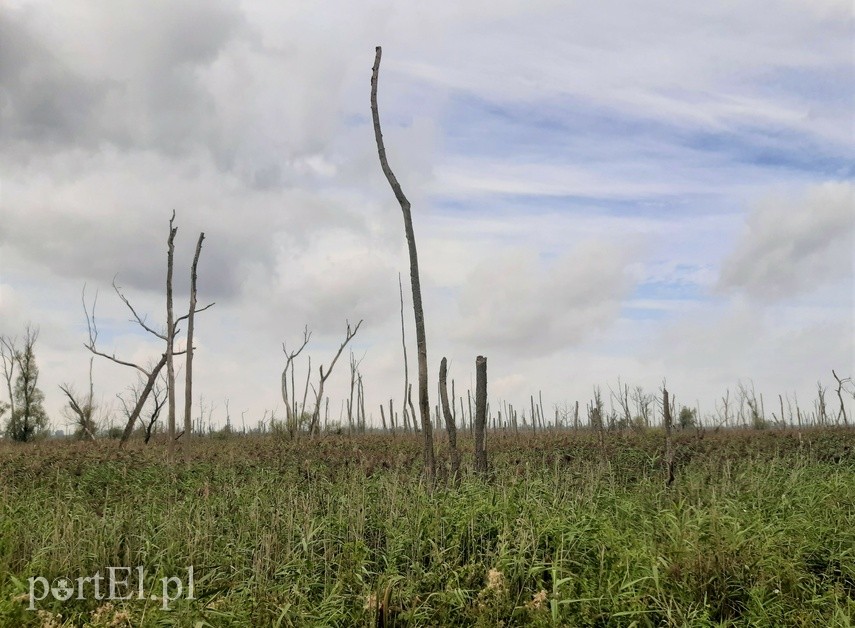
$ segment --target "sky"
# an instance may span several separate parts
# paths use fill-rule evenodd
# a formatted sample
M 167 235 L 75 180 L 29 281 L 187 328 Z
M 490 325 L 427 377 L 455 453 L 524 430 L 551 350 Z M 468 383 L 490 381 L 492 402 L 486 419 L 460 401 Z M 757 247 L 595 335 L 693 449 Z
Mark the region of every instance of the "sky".
M 379 403 L 401 403 L 404 379 L 398 276 L 402 275 L 410 381 L 415 382 L 416 352 L 407 252 L 401 210 L 381 171 L 371 124 L 369 83 L 376 45 L 383 45 L 378 104 L 389 162 L 412 204 L 424 302 L 432 407 L 441 357 L 447 357 L 458 394 L 474 385 L 475 357 L 487 355 L 490 405 L 524 408 L 541 392 L 547 415 L 623 383 L 655 393 L 664 383 L 680 402 L 714 415 L 725 392 L 750 383 L 772 406 L 779 393 L 811 409 L 819 382 L 833 388 L 832 368 L 842 377 L 855 376 L 855 98 L 852 4 L 846 0 L 759 0 L 704 3 L 516 0 L 289 3 L 230 0 L 67 2 L 0 1 L 0 334 L 20 337 L 28 323 L 41 330 L 35 353 L 54 429 L 66 428 L 60 383 L 86 389 L 89 367 L 83 289 L 90 306 L 97 293 L 98 349 L 143 365 L 160 357 L 163 343 L 137 327 L 110 284 L 114 281 L 152 327 L 165 325 L 166 242 L 170 215 L 176 213 L 176 309 L 186 311 L 191 258 L 200 232 L 206 233 L 199 263 L 198 300 L 216 304 L 196 318 L 193 413 L 202 405 L 214 424 L 232 423 L 284 416 L 280 382 L 286 348 L 297 348 L 308 325 L 312 340 L 297 361 L 298 381 L 334 357 L 349 323 L 364 321 L 351 345 L 363 376 L 368 412 L 379 422 Z M 133 370 L 96 357 L 92 373 L 103 414 L 120 416 L 116 396 L 136 380 Z M 338 420 L 350 380 L 347 351 L 327 382 L 332 420 Z

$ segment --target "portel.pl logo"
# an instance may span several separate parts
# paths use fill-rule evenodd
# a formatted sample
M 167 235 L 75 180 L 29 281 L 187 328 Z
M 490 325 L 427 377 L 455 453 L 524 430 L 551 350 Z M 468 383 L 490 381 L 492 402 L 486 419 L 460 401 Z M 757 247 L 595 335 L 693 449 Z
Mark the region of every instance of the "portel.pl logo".
M 105 576 L 98 572 L 91 576 L 83 576 L 75 578 L 57 577 L 52 582 L 41 576 L 32 576 L 28 578 L 29 590 L 29 603 L 28 610 L 36 610 L 36 603 L 51 597 L 58 601 L 93 599 L 100 600 L 148 600 L 160 601 L 162 609 L 167 610 L 172 602 L 181 598 L 192 600 L 194 596 L 194 569 L 192 565 L 187 567 L 186 582 L 177 576 L 169 576 L 159 579 L 160 585 L 147 593 L 144 588 L 145 578 L 145 570 L 144 566 L 130 567 L 108 567 Z M 136 589 L 131 588 L 131 576 L 136 573 Z

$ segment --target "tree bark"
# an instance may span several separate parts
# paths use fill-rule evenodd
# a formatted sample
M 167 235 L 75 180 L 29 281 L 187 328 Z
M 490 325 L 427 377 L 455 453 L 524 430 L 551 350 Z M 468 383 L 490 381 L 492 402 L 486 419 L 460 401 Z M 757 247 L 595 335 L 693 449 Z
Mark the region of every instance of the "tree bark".
M 128 418 L 128 421 L 120 441 L 120 448 L 129 439 L 133 431 L 134 426 L 156 381 L 158 375 L 167 362 L 167 357 L 165 352 L 155 367 L 150 373 L 146 373 L 148 377 L 145 386 L 140 394 L 136 404 Z
M 666 476 L 666 486 L 670 487 L 674 480 L 674 454 L 672 438 L 672 419 L 671 408 L 669 402 L 669 394 L 667 390 L 663 388 L 663 397 L 664 423 L 666 435 L 666 450 L 665 454 Z
M 191 269 L 190 302 L 188 313 L 187 343 L 186 354 L 185 402 L 184 415 L 184 429 L 186 440 L 192 436 L 192 370 L 194 351 L 193 345 L 194 329 L 194 316 L 197 300 L 197 267 L 203 241 L 205 236 L 203 231 L 199 236 Z
M 475 424 L 475 467 L 477 472 L 486 476 L 488 466 L 485 442 L 486 434 L 487 381 L 487 358 L 479 355 L 476 359 Z
M 410 205 L 388 163 L 384 146 L 377 103 L 377 95 L 378 77 L 382 51 L 381 47 L 377 45 L 371 80 L 371 106 L 375 138 L 382 170 L 402 209 L 410 263 L 410 271 L 417 344 L 419 397 L 419 407 L 424 439 L 423 457 L 425 476 L 431 484 L 435 475 L 435 464 L 430 407 L 428 395 L 428 372 L 424 315 L 421 295 L 417 252 Z
M 167 307 L 166 360 L 168 387 L 168 455 L 171 462 L 174 456 L 176 431 L 176 409 L 175 386 L 174 355 L 174 344 L 175 326 L 173 302 L 173 290 L 172 283 L 174 259 L 174 239 L 178 229 L 173 226 L 175 215 L 174 210 L 169 223 L 168 253 L 167 264 L 166 295 Z
M 408 413 L 407 408 L 407 398 L 409 386 L 408 361 L 407 357 L 404 312 L 404 306 L 402 284 L 400 272 L 399 275 L 399 285 L 400 309 L 402 336 L 402 341 L 404 364 L 404 397 L 402 407 L 406 431 L 408 427 L 407 417 Z M 415 415 L 412 418 L 415 423 Z
M 440 393 L 442 408 L 449 439 L 451 466 L 451 473 L 453 482 L 458 485 L 460 478 L 460 453 L 457 447 L 456 430 L 455 420 L 450 408 L 447 390 L 447 360 L 444 356 L 441 361 L 439 376 Z

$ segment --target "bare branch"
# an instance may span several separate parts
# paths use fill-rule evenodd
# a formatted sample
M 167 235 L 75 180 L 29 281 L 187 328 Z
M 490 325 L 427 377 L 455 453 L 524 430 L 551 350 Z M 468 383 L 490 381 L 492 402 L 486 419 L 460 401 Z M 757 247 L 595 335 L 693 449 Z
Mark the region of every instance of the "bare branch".
M 319 429 L 319 419 L 320 407 L 323 396 L 323 391 L 325 383 L 330 375 L 335 364 L 346 346 L 356 334 L 363 321 L 361 319 L 352 330 L 349 321 L 347 323 L 346 335 L 345 339 L 339 348 L 328 369 L 325 374 L 323 364 L 319 368 L 320 379 L 318 389 L 316 392 L 316 403 L 312 418 L 310 432 L 314 434 L 318 433 Z
M 151 328 L 147 325 L 144 318 L 139 315 L 129 301 L 121 291 L 121 287 L 116 284 L 115 276 L 112 283 L 112 286 L 119 297 L 125 304 L 131 312 L 136 322 L 145 330 L 162 340 L 166 341 L 166 334 L 158 332 Z
M 294 411 L 288 397 L 287 375 L 290 367 L 292 371 L 292 380 L 293 378 L 293 361 L 303 350 L 307 345 L 311 337 L 312 332 L 305 325 L 303 333 L 303 341 L 300 347 L 296 351 L 288 352 L 285 342 L 282 343 L 282 349 L 286 356 L 286 364 L 281 377 L 281 387 L 283 400 L 286 408 L 286 421 L 290 429 L 296 430 L 296 425 L 294 415 Z
M 90 440 L 95 440 L 95 436 L 93 431 L 94 427 L 92 420 L 92 416 L 94 409 L 93 400 L 90 391 L 90 396 L 85 402 L 81 403 L 75 396 L 75 392 L 71 386 L 67 384 L 63 384 L 58 387 L 66 396 L 68 400 L 68 407 L 73 414 L 77 425 Z
M 0 336 L 0 359 L 2 363 L 3 372 L 9 398 L 9 409 L 13 417 L 15 414 L 15 402 L 12 382 L 15 375 L 15 371 L 16 357 L 18 353 L 17 339 L 6 336 Z

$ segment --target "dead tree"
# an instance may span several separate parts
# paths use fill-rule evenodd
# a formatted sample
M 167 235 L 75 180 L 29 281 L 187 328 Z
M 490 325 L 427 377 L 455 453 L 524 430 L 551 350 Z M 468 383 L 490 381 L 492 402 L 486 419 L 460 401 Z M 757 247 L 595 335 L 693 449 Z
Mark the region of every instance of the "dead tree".
M 418 422 L 416 420 L 416 415 L 412 399 L 412 386 L 411 382 L 408 386 L 407 395 L 407 403 L 410 410 L 410 413 L 413 418 L 413 427 L 415 432 L 417 433 L 420 431 Z
M 96 346 L 98 334 L 95 312 L 97 297 L 93 302 L 91 316 L 85 302 L 85 287 L 84 290 L 84 311 L 87 321 L 89 342 L 83 345 L 92 353 L 105 358 L 118 364 L 136 369 L 144 378 L 145 383 L 132 410 L 128 414 L 128 420 L 120 441 L 121 448 L 131 435 L 136 422 L 160 372 L 166 364 L 166 354 L 164 353 L 156 365 L 148 370 L 134 363 L 121 360 L 114 355 L 104 353 L 98 350 Z M 161 338 L 164 336 L 153 331 L 137 316 L 135 310 L 131 309 L 140 324 L 147 330 Z M 114 287 L 122 300 L 130 306 L 114 282 Z
M 90 440 L 95 440 L 96 425 L 94 418 L 94 414 L 96 406 L 94 400 L 94 389 L 92 371 L 94 356 L 90 358 L 89 371 L 89 387 L 87 396 L 83 398 L 79 398 L 71 385 L 67 384 L 63 384 L 59 386 L 60 390 L 65 394 L 68 400 L 68 415 L 75 423 L 80 431 L 80 436 Z
M 117 364 L 136 369 L 144 378 L 145 383 L 134 407 L 128 416 L 128 420 L 120 441 L 120 448 L 130 437 L 137 420 L 161 370 L 167 365 L 167 352 L 163 353 L 156 365 L 150 368 L 145 368 L 137 364 L 119 359 L 113 354 L 104 353 L 97 348 L 97 341 L 98 333 L 95 315 L 95 309 L 97 301 L 97 293 L 93 301 L 91 315 L 86 303 L 84 286 L 82 298 L 84 312 L 86 319 L 89 339 L 88 343 L 84 343 L 85 348 L 95 355 L 103 357 Z M 146 323 L 146 319 L 139 315 L 114 280 L 113 287 L 118 296 L 129 309 L 137 323 L 145 330 L 166 343 L 168 348 L 174 341 L 175 337 L 180 331 L 177 326 L 189 317 L 190 313 L 181 316 L 173 321 L 172 343 L 167 340 L 167 334 L 156 331 Z M 196 309 L 192 313 L 199 313 L 212 307 L 215 303 L 211 303 L 202 308 Z M 185 351 L 173 351 L 173 355 L 180 355 Z
M 817 381 L 817 400 L 815 403 L 815 412 L 817 424 L 824 426 L 827 422 L 827 406 L 825 398 L 827 387 L 822 385 L 821 381 Z
M 399 285 L 400 307 L 402 338 L 403 355 L 404 361 L 404 400 L 402 404 L 402 410 L 405 429 L 408 429 L 408 420 L 407 399 L 409 387 L 408 370 L 408 363 L 406 345 L 403 292 L 402 287 L 401 275 L 399 272 Z M 417 417 L 412 416 L 414 423 Z
M 844 426 L 848 427 L 848 421 L 842 392 L 845 384 L 852 384 L 852 377 L 840 378 L 832 368 L 832 373 L 838 385 L 836 390 L 840 405 L 840 408 L 837 417 L 836 422 L 839 423 L 841 416 L 843 420 Z
M 194 316 L 197 300 L 197 267 L 203 241 L 205 236 L 203 231 L 199 236 L 191 268 L 190 300 L 187 323 L 187 332 L 185 380 L 184 432 L 188 439 L 192 434 L 192 366 L 194 351 L 193 345 L 194 329 Z
M 449 440 L 452 479 L 455 484 L 459 483 L 460 477 L 460 453 L 457 447 L 456 430 L 455 420 L 450 409 L 447 390 L 447 359 L 443 357 L 440 364 L 439 379 L 440 395 L 443 413 Z
M 13 390 L 13 381 L 15 377 L 15 366 L 17 362 L 18 349 L 17 344 L 17 339 L 6 336 L 0 336 L 0 359 L 2 362 L 3 374 L 9 399 L 9 406 L 10 416 L 15 417 L 15 398 Z
M 295 397 L 293 382 L 294 359 L 302 352 L 307 345 L 311 337 L 311 332 L 306 325 L 303 334 L 303 341 L 300 347 L 295 351 L 289 352 L 284 342 L 281 345 L 286 357 L 286 364 L 281 377 L 281 389 L 283 401 L 286 409 L 286 419 L 289 432 L 292 438 L 295 434 L 298 426 L 298 421 L 295 415 L 297 411 L 292 407 L 292 403 L 296 404 L 296 400 L 289 400 L 288 385 L 288 373 L 290 367 L 292 375 L 292 386 L 291 397 Z
M 366 427 L 365 396 L 362 375 L 357 372 L 357 387 L 358 405 L 360 417 L 358 419 L 360 426 L 360 431 L 364 434 Z
M 641 427 L 650 427 L 650 415 L 651 409 L 654 405 L 656 400 L 655 394 L 646 394 L 641 386 L 636 386 L 632 394 L 632 399 L 635 405 L 636 411 L 636 416 L 640 419 Z
M 146 398 L 153 400 L 149 410 L 144 416 L 142 412 L 145 405 L 145 399 L 137 414 L 144 433 L 144 444 L 149 443 L 161 411 L 167 400 L 166 389 L 166 382 L 161 368 Z M 139 402 L 147 384 L 147 380 L 140 375 L 136 385 L 129 387 L 131 398 L 129 402 L 120 394 L 116 395 L 122 405 L 125 416 L 130 419 Z
M 664 423 L 666 438 L 665 464 L 666 468 L 666 486 L 670 487 L 674 480 L 674 452 L 672 438 L 672 418 L 671 407 L 669 403 L 669 393 L 663 386 L 663 403 Z
M 424 461 L 424 471 L 428 481 L 432 483 L 435 473 L 435 463 L 429 400 L 428 395 L 428 373 L 424 314 L 421 295 L 416 244 L 411 213 L 411 207 L 388 163 L 381 130 L 377 100 L 378 77 L 382 51 L 381 47 L 377 45 L 371 80 L 371 106 L 374 131 L 381 168 L 389 183 L 402 209 L 410 263 L 410 271 L 418 355 L 419 407 L 424 439 L 423 457 Z
M 476 472 L 486 476 L 488 466 L 486 444 L 487 392 L 487 358 L 479 355 L 476 359 L 475 423 L 475 441 L 474 445 L 475 453 L 475 466 Z
M 629 400 L 629 389 L 628 384 L 622 383 L 619 376 L 617 383 L 617 393 L 609 385 L 609 389 L 612 400 L 616 400 L 619 407 L 622 413 L 622 417 L 619 423 L 621 427 L 628 428 L 633 426 L 632 418 Z
M 166 353 L 168 408 L 168 453 L 171 461 L 174 454 L 176 430 L 176 417 L 175 379 L 174 356 L 175 322 L 173 303 L 173 292 L 172 283 L 174 260 L 174 240 L 177 233 L 177 227 L 173 227 L 175 212 L 174 209 L 169 222 L 168 251 L 167 256 L 166 298 L 167 316 Z
M 350 381 L 349 396 L 345 403 L 348 428 L 348 434 L 352 434 L 354 426 L 353 421 L 353 408 L 354 394 L 356 382 L 355 364 L 354 362 L 355 358 L 351 349 L 350 354 Z
M 314 435 L 318 434 L 320 430 L 320 408 L 323 398 L 323 392 L 325 383 L 332 371 L 336 362 L 340 356 L 345 347 L 356 334 L 363 321 L 361 319 L 352 330 L 349 322 L 347 322 L 346 335 L 345 339 L 340 346 L 331 363 L 328 370 L 325 373 L 323 364 L 319 368 L 319 385 L 316 394 L 316 401 L 310 425 L 310 433 Z

